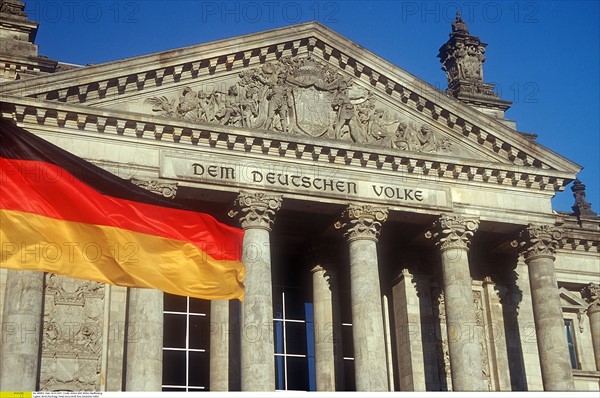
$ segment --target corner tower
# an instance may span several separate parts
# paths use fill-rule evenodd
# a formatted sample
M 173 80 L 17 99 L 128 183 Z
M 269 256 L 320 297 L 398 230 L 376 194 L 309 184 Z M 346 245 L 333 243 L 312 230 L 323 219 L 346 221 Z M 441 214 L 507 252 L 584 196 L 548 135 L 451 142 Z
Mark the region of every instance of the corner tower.
M 57 61 L 38 55 L 38 46 L 34 44 L 39 23 L 29 20 L 25 10 L 25 5 L 22 1 L 14 0 L 0 0 L 0 82 L 21 79 L 47 73 L 52 73 L 56 71 Z

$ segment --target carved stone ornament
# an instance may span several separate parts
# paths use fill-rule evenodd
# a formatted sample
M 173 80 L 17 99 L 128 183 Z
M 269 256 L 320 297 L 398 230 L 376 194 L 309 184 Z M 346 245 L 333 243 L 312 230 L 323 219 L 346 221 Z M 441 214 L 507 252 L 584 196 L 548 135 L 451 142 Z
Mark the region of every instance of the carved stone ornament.
M 588 309 L 588 313 L 593 312 L 600 311 L 600 284 L 591 283 L 583 288 L 581 292 L 582 297 L 586 300 L 589 305 Z
M 519 244 L 523 249 L 523 254 L 525 262 L 538 257 L 548 257 L 554 259 L 554 254 L 563 236 L 563 230 L 552 225 L 539 225 L 529 224 L 529 226 L 520 232 L 520 240 Z
M 342 214 L 341 218 L 334 224 L 334 228 L 343 230 L 344 236 L 350 241 L 361 239 L 367 239 L 377 242 L 378 240 L 382 225 L 386 221 L 388 216 L 388 212 L 387 208 L 368 205 L 358 205 L 350 204 Z
M 475 308 L 477 336 L 479 340 L 480 348 L 480 355 L 482 371 L 482 377 L 484 384 L 484 389 L 487 391 L 492 391 L 491 375 L 489 355 L 487 341 L 489 337 L 487 333 L 486 317 L 484 309 L 482 294 L 480 291 L 472 291 L 474 308 Z
M 166 198 L 175 198 L 177 191 L 178 186 L 177 183 L 166 183 L 160 182 L 156 180 L 141 180 L 132 178 L 130 181 L 134 184 L 142 188 L 154 193 L 161 195 Z
M 46 278 L 43 330 L 41 355 L 40 390 L 47 391 L 98 391 L 101 384 L 101 373 L 105 295 L 105 284 L 68 278 L 57 274 L 47 273 Z
M 425 236 L 430 239 L 434 239 L 436 245 L 440 247 L 440 251 L 451 249 L 462 249 L 468 251 L 471 239 L 479 226 L 479 220 L 473 218 L 469 218 L 458 215 L 443 215 L 434 223 L 431 231 L 426 232 Z
M 67 283 L 65 277 L 57 274 L 48 273 L 46 277 L 46 294 L 48 297 L 52 296 L 55 305 L 67 305 L 84 307 L 87 299 L 91 298 L 100 299 L 104 299 L 104 284 L 98 282 L 77 280 L 71 283 Z
M 330 66 L 309 57 L 288 56 L 239 73 L 237 79 L 228 83 L 228 89 L 213 88 L 196 91 L 190 87 L 183 88 L 176 99 L 164 96 L 148 98 L 145 103 L 151 106 L 153 111 L 163 116 L 179 118 L 195 122 L 272 130 L 288 134 L 336 139 L 418 152 L 451 152 L 451 141 L 437 135 L 429 125 L 416 123 L 402 118 L 396 112 L 384 109 L 376 103 L 376 99 L 371 92 Z
M 310 273 L 324 272 L 323 276 L 328 285 L 331 290 L 335 289 L 337 285 L 337 273 L 335 269 L 331 266 L 327 265 L 323 266 L 321 265 L 316 265 L 310 269 Z
M 591 203 L 586 200 L 586 191 L 585 193 L 586 186 L 578 179 L 576 179 L 573 184 L 571 188 L 575 202 L 572 208 L 575 214 L 580 218 L 596 218 L 598 215 L 591 208 Z
M 478 37 L 470 34 L 464 21 L 458 12 L 452 26 L 452 31 L 449 39 L 439 50 L 438 57 L 447 76 L 448 86 L 447 92 L 451 95 L 464 101 L 477 103 L 482 102 L 505 110 L 510 106 L 510 102 L 500 100 L 498 93 L 494 92 L 495 84 L 485 83 L 483 75 L 483 64 L 486 60 L 485 53 L 487 44 L 482 42 Z
M 442 391 L 452 391 L 451 368 L 448 341 L 448 337 L 446 320 L 445 301 L 444 292 L 440 289 L 434 288 L 431 293 L 434 300 L 432 300 L 432 311 L 436 319 L 436 322 L 439 328 L 439 344 L 436 344 L 436 355 L 439 381 Z
M 280 210 L 282 202 L 282 195 L 272 195 L 261 192 L 241 192 L 236 199 L 234 203 L 234 209 L 228 213 L 230 217 L 238 219 L 243 229 L 256 228 L 265 229 L 270 231 L 275 219 L 276 213 Z
M 13 16 L 26 17 L 27 15 L 24 10 L 25 6 L 24 2 L 16 0 L 0 0 L 0 13 L 12 15 Z

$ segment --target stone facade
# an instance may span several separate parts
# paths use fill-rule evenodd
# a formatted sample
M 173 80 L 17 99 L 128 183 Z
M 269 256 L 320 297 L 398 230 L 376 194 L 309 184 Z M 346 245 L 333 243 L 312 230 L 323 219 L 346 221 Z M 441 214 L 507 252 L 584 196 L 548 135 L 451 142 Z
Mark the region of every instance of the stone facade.
M 188 48 L 169 56 L 155 54 L 75 69 L 60 74 L 12 72 L 32 69 L 16 55 L 1 85 L 1 115 L 65 149 L 163 197 L 208 209 L 220 221 L 238 225 L 245 230 L 243 257 L 247 267 L 245 301 L 241 304 L 214 301 L 202 314 L 191 300 L 173 310 L 179 299 L 157 292 L 77 281 L 58 275 L 0 271 L 3 345 L 0 351 L 0 388 L 15 390 L 200 390 L 187 379 L 176 385 L 167 379 L 172 371 L 201 374 L 207 389 L 257 391 L 293 388 L 371 391 L 477 391 L 598 390 L 600 386 L 600 312 L 598 307 L 600 219 L 585 198 L 585 185 L 575 180 L 573 213 L 552 212 L 550 199 L 575 179 L 580 167 L 516 131 L 514 122 L 503 118 L 508 106 L 483 79 L 484 43 L 471 33 L 458 15 L 450 39 L 439 51 L 449 84 L 447 96 L 315 22 Z M 20 1 L 1 1 L 0 16 L 32 31 Z M 185 344 L 172 346 L 189 356 L 183 364 L 167 355 L 170 341 L 184 330 Z M 20 36 L 24 55 L 33 55 L 33 36 Z M 192 366 L 191 358 L 208 356 L 207 371 Z M 209 336 L 205 348 L 190 348 L 191 339 Z M 206 331 L 191 318 L 210 317 Z M 172 321 L 177 314 L 184 314 L 185 323 Z

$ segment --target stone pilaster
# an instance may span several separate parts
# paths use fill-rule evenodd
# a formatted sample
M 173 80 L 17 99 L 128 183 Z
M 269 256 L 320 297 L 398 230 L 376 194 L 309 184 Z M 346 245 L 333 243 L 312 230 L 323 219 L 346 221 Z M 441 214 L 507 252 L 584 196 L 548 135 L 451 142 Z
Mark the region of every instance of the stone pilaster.
M 342 230 L 349 243 L 352 317 L 356 380 L 357 391 L 385 391 L 389 390 L 387 371 L 385 339 L 376 244 L 379 236 L 382 224 L 387 220 L 388 211 L 384 208 L 365 205 L 349 205 L 344 212 L 340 221 L 336 222 L 335 227 Z
M 339 305 L 337 288 L 336 271 L 329 265 L 315 265 L 311 270 L 312 275 L 315 337 L 315 363 L 317 391 L 335 391 L 343 388 L 343 365 L 341 331 L 341 323 L 339 313 Z
M 483 389 L 481 354 L 481 349 L 476 331 L 476 313 L 473 301 L 472 284 L 469 268 L 468 253 L 471 239 L 478 228 L 479 220 L 455 215 L 448 216 L 443 214 L 434 224 L 432 230 L 426 233 L 427 238 L 433 238 L 440 251 L 445 302 L 445 308 L 448 336 L 448 343 L 453 391 L 478 391 Z
M 520 235 L 524 259 L 528 266 L 530 279 L 533 309 L 544 388 L 547 391 L 572 391 L 574 387 L 574 381 L 568 354 L 568 348 L 564 330 L 564 322 L 554 267 L 554 253 L 559 241 L 563 235 L 562 230 L 550 225 L 529 225 Z
M 584 299 L 588 302 L 589 306 L 587 311 L 589 318 L 594 352 L 596 368 L 600 372 L 600 285 L 593 283 L 591 283 L 582 290 L 581 293 Z
M 41 328 L 43 316 L 44 282 L 44 272 L 8 270 L 7 275 L 2 328 L 2 342 L 0 346 L 0 391 L 38 391 L 39 365 L 41 350 Z
M 137 288 L 129 288 L 129 292 L 127 311 L 128 315 L 126 343 L 127 347 L 126 358 L 126 364 L 125 387 L 127 391 L 161 391 L 162 387 L 163 329 L 163 303 L 164 293 L 160 290 Z
M 281 195 L 271 195 L 260 193 L 241 192 L 234 203 L 235 209 L 230 212 L 230 217 L 236 217 L 245 231 L 243 244 L 242 259 L 246 266 L 245 291 L 245 298 L 242 305 L 241 324 L 241 391 L 273 391 L 275 387 L 275 373 L 273 335 L 272 276 L 271 269 L 270 231 L 275 219 L 276 212 L 281 208 L 282 199 Z
M 229 332 L 230 328 L 229 315 L 229 300 L 211 300 L 210 315 L 211 328 L 210 341 L 210 363 L 209 367 L 210 391 L 229 391 L 229 371 L 230 367 L 229 360 Z
M 426 391 L 425 365 L 422 336 L 420 328 L 423 324 L 421 320 L 421 312 L 418 294 L 411 274 L 404 268 L 392 288 L 394 322 L 395 326 L 396 348 L 399 376 L 400 391 Z
M 484 339 L 484 343 L 489 342 L 489 353 L 491 356 L 489 363 L 491 370 L 490 376 L 498 391 L 511 391 L 510 368 L 507 354 L 508 350 L 504 333 L 505 328 L 504 319 L 499 293 L 496 287 L 496 283 L 492 281 L 491 277 L 485 277 L 483 281 L 483 291 L 486 298 L 485 302 L 487 306 L 487 319 L 483 320 L 486 324 L 484 330 L 488 334 Z

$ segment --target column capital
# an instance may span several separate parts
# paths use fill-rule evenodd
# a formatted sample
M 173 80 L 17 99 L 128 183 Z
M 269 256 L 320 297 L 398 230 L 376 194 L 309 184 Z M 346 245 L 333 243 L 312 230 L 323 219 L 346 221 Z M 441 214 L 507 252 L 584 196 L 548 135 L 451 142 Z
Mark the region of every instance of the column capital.
M 377 243 L 382 225 L 387 220 L 388 214 L 388 208 L 369 205 L 360 205 L 350 204 L 343 212 L 339 220 L 335 222 L 334 227 L 343 231 L 343 234 L 349 242 L 356 240 L 373 240 Z
M 462 249 L 468 251 L 471 239 L 479 226 L 479 220 L 476 218 L 465 217 L 460 215 L 442 215 L 438 220 L 433 223 L 432 229 L 425 234 L 426 238 L 434 239 L 436 245 L 440 247 L 440 251 L 444 251 L 450 249 Z
M 582 297 L 584 298 L 589 305 L 588 310 L 588 314 L 595 312 L 600 311 L 600 285 L 595 283 L 590 283 L 582 289 L 581 292 Z
M 234 209 L 229 212 L 228 215 L 239 220 L 241 226 L 244 230 L 253 228 L 264 229 L 270 231 L 275 219 L 276 213 L 280 210 L 282 202 L 282 195 L 272 195 L 261 192 L 248 192 L 242 191 L 235 200 L 234 205 Z
M 519 246 L 523 247 L 523 255 L 526 262 L 539 257 L 544 257 L 554 259 L 554 254 L 559 242 L 563 236 L 563 230 L 552 225 L 542 224 L 529 224 L 526 228 L 522 230 L 519 236 L 520 240 Z

